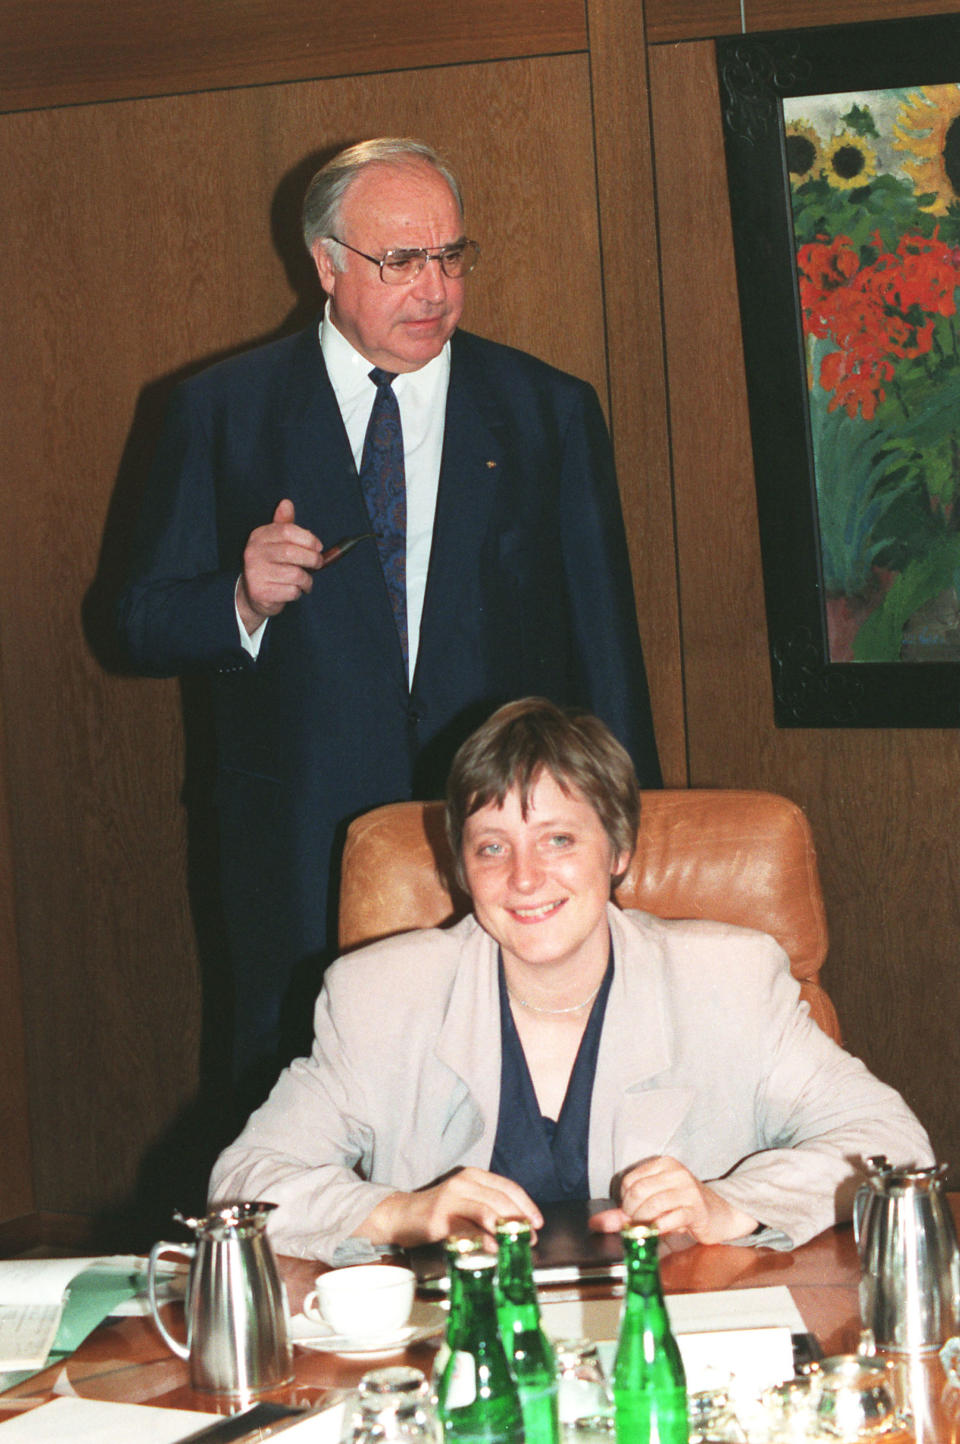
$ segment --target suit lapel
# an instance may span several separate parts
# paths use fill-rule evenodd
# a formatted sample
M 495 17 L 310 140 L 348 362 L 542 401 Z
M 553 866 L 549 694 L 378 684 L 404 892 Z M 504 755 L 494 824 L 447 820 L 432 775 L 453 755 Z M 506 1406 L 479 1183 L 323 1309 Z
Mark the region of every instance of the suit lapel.
M 671 1086 L 658 1087 L 650 1081 L 671 1068 L 675 1058 L 663 956 L 657 944 L 643 940 L 612 906 L 609 911 L 615 954 L 615 974 L 605 1018 L 592 1103 L 593 1117 L 612 1119 L 609 1134 L 591 1129 L 590 1154 L 591 1187 L 603 1196 L 610 1191 L 613 1174 L 644 1159 L 665 1153 L 692 1105 L 695 1096 L 693 1087 Z
M 325 366 L 316 326 L 302 334 L 302 347 L 295 352 L 289 380 L 286 435 L 282 438 L 287 460 L 290 498 L 294 503 L 297 522 L 316 534 L 326 546 L 371 529 L 346 431 Z M 374 541 L 359 544 L 338 572 L 338 581 L 350 594 L 354 615 L 370 634 L 382 656 L 381 666 L 398 672 L 406 690 L 402 651 Z M 315 580 L 315 594 L 322 597 L 323 572 Z
M 435 1046 L 435 1056 L 461 1080 L 463 1089 L 454 1094 L 441 1145 L 448 1153 L 461 1154 L 463 1163 L 488 1168 L 497 1127 L 500 1093 L 501 1051 L 497 955 L 497 945 L 476 923 L 463 947 L 444 1022 Z
M 362 530 L 362 500 L 357 490 L 351 453 L 340 413 L 325 368 L 316 328 L 312 327 L 301 335 L 289 372 L 280 444 L 284 451 L 290 495 L 295 505 L 297 522 L 315 532 L 328 545 L 353 531 Z
M 458 595 L 464 558 L 474 555 L 481 539 L 486 535 L 494 499 L 505 480 L 506 455 L 505 428 L 487 378 L 463 338 L 455 333 L 451 345 L 451 369 L 447 401 L 443 449 L 429 567 L 422 614 L 419 656 L 437 655 L 436 644 L 453 598 Z

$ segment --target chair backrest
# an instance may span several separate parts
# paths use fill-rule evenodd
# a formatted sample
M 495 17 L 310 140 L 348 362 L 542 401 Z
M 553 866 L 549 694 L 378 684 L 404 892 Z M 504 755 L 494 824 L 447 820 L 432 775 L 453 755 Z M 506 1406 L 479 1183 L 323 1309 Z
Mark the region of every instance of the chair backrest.
M 794 802 L 774 794 L 752 790 L 668 790 L 641 792 L 641 816 L 636 853 L 614 899 L 623 908 L 638 908 L 666 918 L 705 918 L 754 928 L 772 934 L 784 949 L 814 1018 L 829 1035 L 839 1040 L 840 1031 L 834 1006 L 819 984 L 819 972 L 827 954 L 827 925 L 811 830 L 805 814 Z M 445 924 L 469 912 L 469 898 L 454 885 L 441 802 L 391 804 L 366 813 L 350 825 L 344 850 L 339 918 L 340 946 L 345 950 L 396 932 Z

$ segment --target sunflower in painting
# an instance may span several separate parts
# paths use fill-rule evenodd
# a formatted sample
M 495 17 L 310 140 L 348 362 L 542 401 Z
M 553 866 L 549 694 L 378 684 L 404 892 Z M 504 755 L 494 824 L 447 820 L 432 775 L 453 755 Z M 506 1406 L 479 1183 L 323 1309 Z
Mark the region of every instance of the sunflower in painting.
M 875 151 L 863 136 L 845 130 L 832 139 L 826 147 L 823 160 L 823 172 L 830 184 L 839 190 L 850 190 L 868 185 L 877 175 L 877 160 Z
M 912 180 L 918 193 L 918 203 L 932 214 L 942 216 L 960 199 L 960 85 L 950 84 L 923 87 L 912 93 L 900 108 L 893 130 L 893 145 L 914 158 L 902 160 L 902 169 Z
M 814 127 L 805 120 L 797 119 L 786 126 L 785 142 L 787 169 L 793 184 L 799 184 L 816 176 L 820 169 L 822 162 L 820 137 Z

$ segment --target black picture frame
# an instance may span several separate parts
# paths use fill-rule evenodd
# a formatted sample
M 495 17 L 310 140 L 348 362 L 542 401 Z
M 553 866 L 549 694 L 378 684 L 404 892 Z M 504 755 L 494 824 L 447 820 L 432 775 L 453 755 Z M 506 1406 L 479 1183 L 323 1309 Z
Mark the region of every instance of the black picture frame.
M 785 99 L 960 83 L 960 15 L 731 36 L 715 41 L 721 99 L 757 494 L 776 721 L 782 727 L 954 727 L 960 720 L 960 663 L 952 660 L 836 661 L 830 655 L 804 338 L 797 275 L 797 255 L 786 148 Z

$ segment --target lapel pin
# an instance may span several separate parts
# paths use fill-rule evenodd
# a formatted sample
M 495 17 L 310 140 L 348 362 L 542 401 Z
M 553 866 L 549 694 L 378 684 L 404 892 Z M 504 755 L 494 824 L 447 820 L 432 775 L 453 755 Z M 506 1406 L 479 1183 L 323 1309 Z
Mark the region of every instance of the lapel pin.
M 497 462 L 489 458 L 486 462 L 486 467 L 489 469 L 493 469 L 497 466 Z

